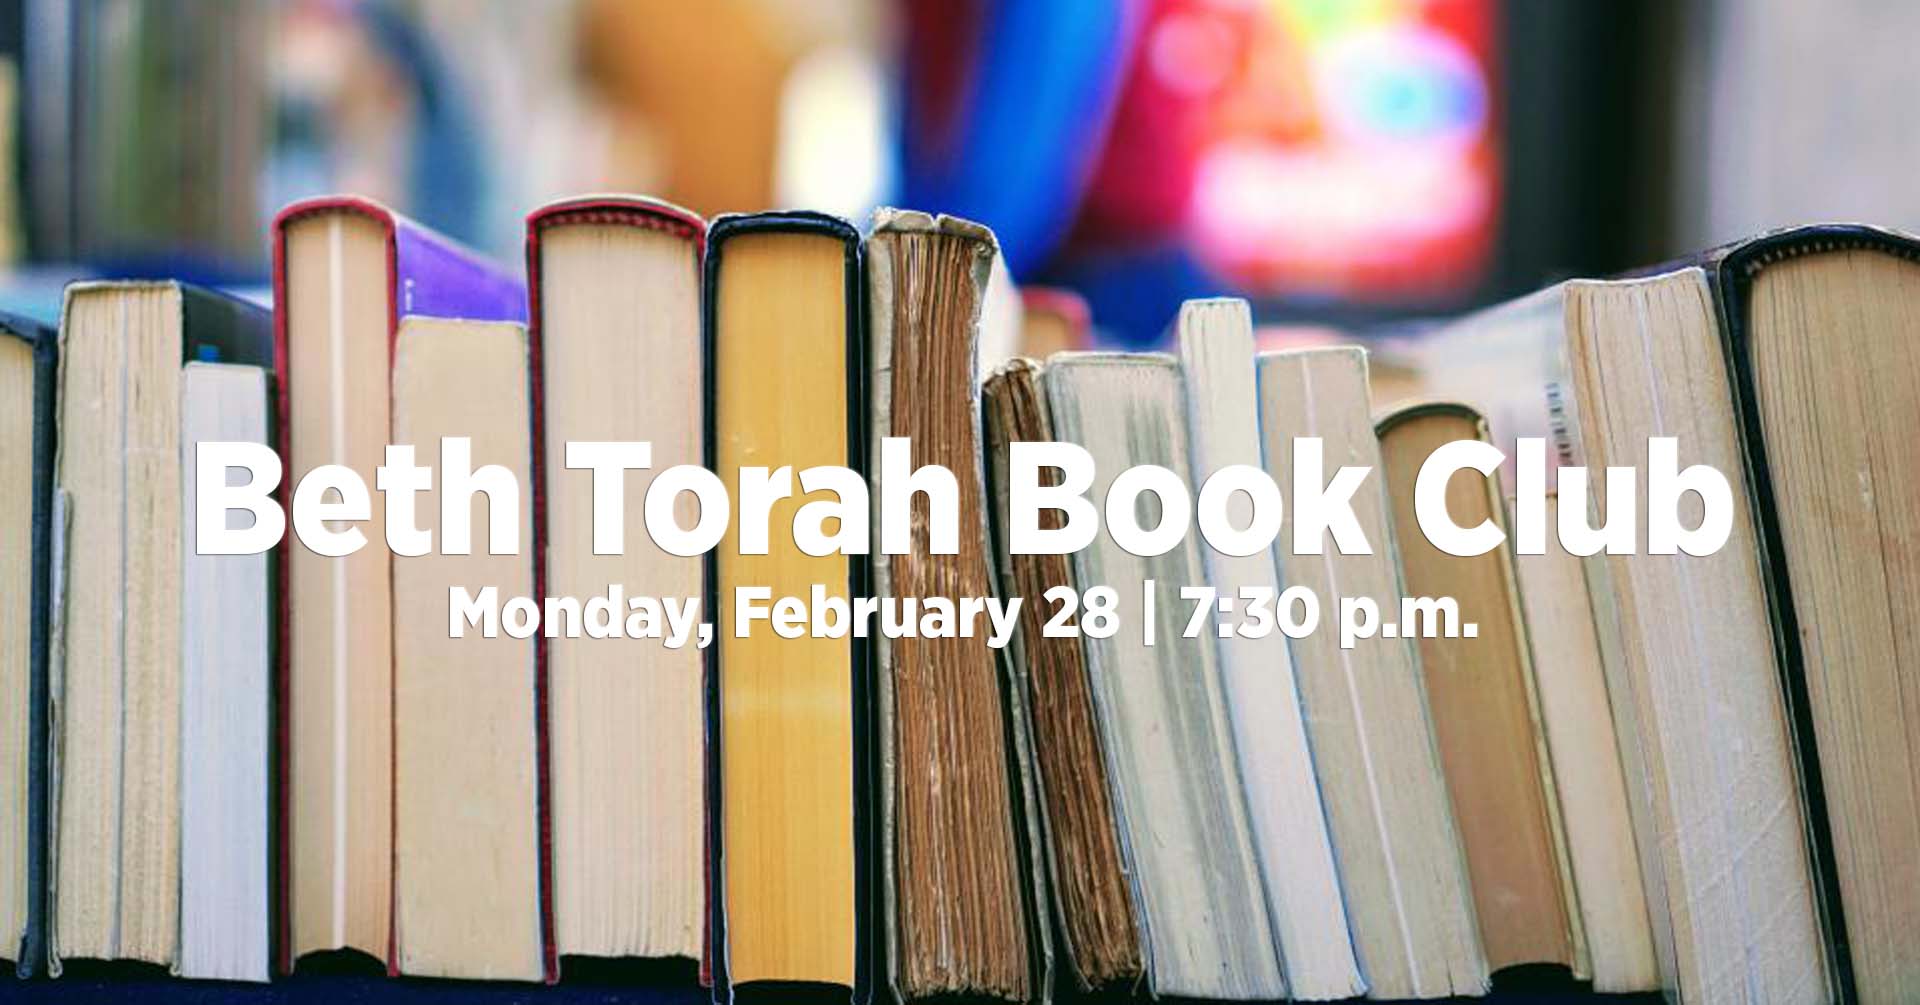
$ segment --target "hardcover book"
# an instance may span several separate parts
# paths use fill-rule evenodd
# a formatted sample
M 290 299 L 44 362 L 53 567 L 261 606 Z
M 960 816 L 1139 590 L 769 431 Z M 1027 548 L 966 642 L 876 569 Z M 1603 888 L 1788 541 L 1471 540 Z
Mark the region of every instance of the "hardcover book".
M 1763 236 L 1724 252 L 1714 271 L 1715 288 L 1767 573 L 1768 598 L 1779 642 L 1810 805 L 1826 828 L 1814 827 L 1815 857 L 1828 877 L 1826 911 L 1843 996 L 1850 988 L 1862 1003 L 1901 1001 L 1920 983 L 1920 899 L 1907 894 L 1920 871 L 1920 635 L 1909 601 L 1920 592 L 1920 462 L 1905 435 L 1920 418 L 1920 357 L 1912 335 L 1920 319 L 1920 240 L 1871 227 L 1805 227 Z
M 713 877 L 712 962 L 715 1000 L 761 995 L 789 999 L 802 992 L 864 1002 L 872 995 L 872 727 L 865 641 L 851 637 L 782 639 L 761 621 L 746 638 L 730 638 L 737 586 L 766 587 L 773 597 L 806 596 L 816 583 L 842 597 L 866 595 L 867 565 L 864 556 L 804 553 L 792 536 L 793 515 L 803 506 L 834 504 L 833 493 L 821 491 L 781 499 L 770 508 L 767 554 L 742 554 L 737 519 L 712 555 L 708 606 L 721 627 L 710 653 L 708 740 Z M 833 465 L 865 472 L 864 297 L 859 234 L 837 217 L 795 212 L 720 217 L 709 228 L 703 323 L 708 368 L 707 466 L 726 483 L 736 483 L 740 468 Z
M 283 543 L 277 575 L 280 602 L 277 735 L 280 751 L 278 864 L 282 969 L 312 951 L 353 950 L 393 965 L 393 783 L 392 764 L 393 624 L 392 555 L 384 546 L 368 547 L 342 559 L 318 556 L 289 534 Z M 285 506 L 298 479 L 322 464 L 345 464 L 370 486 L 391 436 L 392 359 L 400 321 L 410 316 L 525 322 L 526 290 L 517 277 L 376 203 L 344 196 L 297 202 L 281 211 L 273 227 L 278 444 L 286 471 L 280 500 Z M 383 511 L 377 506 L 362 529 L 371 543 L 385 541 Z M 547 968 L 553 974 L 557 963 L 549 949 Z
M 645 531 L 641 501 L 658 470 L 704 462 L 704 361 L 700 334 L 701 266 L 707 224 L 697 216 L 670 204 L 634 197 L 594 196 L 557 202 L 535 211 L 526 222 L 534 386 L 535 595 L 594 596 L 620 583 L 629 596 L 696 597 L 705 593 L 704 558 L 668 554 Z M 705 651 L 690 645 L 670 650 L 661 641 L 544 637 L 539 642 L 549 681 L 555 939 L 560 956 L 702 958 L 706 916 L 703 700 Z M 620 554 L 594 554 L 592 473 L 565 469 L 563 451 L 569 441 L 648 441 L 653 467 L 626 475 L 627 516 Z M 685 527 L 696 518 L 684 505 L 675 510 Z

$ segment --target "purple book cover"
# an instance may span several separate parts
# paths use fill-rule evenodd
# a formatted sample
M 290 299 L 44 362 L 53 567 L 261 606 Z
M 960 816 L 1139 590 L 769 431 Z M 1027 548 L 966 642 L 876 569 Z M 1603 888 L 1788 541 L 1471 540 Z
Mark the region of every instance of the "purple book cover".
M 389 317 L 388 324 L 389 356 L 402 317 L 415 316 L 526 323 L 529 314 L 526 287 L 521 275 L 371 200 L 347 195 L 302 200 L 283 208 L 273 223 L 274 354 L 278 447 L 282 458 L 291 459 L 287 325 L 288 281 L 284 234 L 291 221 L 331 213 L 355 213 L 379 224 L 386 233 Z M 277 783 L 275 787 L 276 943 L 279 969 L 292 972 L 289 839 L 290 667 L 286 644 L 289 628 L 289 560 L 283 551 L 276 573 L 278 597 L 276 663 L 275 740 Z M 547 982 L 557 981 L 558 965 L 553 936 L 550 884 L 551 856 L 544 668 L 535 667 L 538 768 L 537 800 L 541 934 Z M 397 961 L 390 935 L 387 964 L 390 974 L 397 974 Z M 283 484 L 280 493 L 282 507 L 289 505 L 288 488 Z
M 415 315 L 461 319 L 526 322 L 528 317 L 526 289 L 522 277 L 409 219 L 387 213 L 393 249 L 392 268 L 395 310 L 400 317 Z

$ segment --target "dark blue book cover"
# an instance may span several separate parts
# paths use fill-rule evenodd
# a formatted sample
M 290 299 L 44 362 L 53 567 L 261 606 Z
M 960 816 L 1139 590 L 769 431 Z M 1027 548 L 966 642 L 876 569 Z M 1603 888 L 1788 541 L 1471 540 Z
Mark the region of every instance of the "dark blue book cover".
M 8 541 L 0 550 L 10 555 L 22 544 L 31 558 L 26 610 L 5 612 L 11 626 L 24 624 L 29 667 L 26 694 L 0 696 L 0 701 L 23 701 L 27 711 L 26 778 L 25 850 L 27 858 L 24 871 L 28 901 L 23 930 L 4 935 L 10 946 L 3 954 L 14 958 L 17 975 L 25 979 L 37 972 L 45 957 L 45 931 L 47 911 L 48 676 L 52 469 L 55 433 L 53 415 L 56 338 L 53 329 L 30 319 L 0 313 L 0 336 L 25 342 L 32 359 L 31 429 L 31 508 L 29 541 Z M 7 645 L 22 637 L 9 627 Z M 15 869 L 16 863 L 4 863 L 0 867 Z M 17 771 L 18 766 L 8 765 L 4 770 Z

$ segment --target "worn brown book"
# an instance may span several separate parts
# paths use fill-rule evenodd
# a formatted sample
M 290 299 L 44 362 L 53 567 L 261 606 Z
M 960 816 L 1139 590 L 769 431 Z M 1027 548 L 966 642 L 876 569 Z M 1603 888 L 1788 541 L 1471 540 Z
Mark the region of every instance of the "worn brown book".
M 1051 892 L 1052 922 L 1061 935 L 1061 951 L 1080 990 L 1125 987 L 1139 980 L 1143 972 L 1139 924 L 1122 854 L 1084 650 L 1078 640 L 1044 633 L 1049 604 L 1042 602 L 1049 590 L 1075 585 L 1070 555 L 1012 554 L 1007 541 L 1008 466 L 1011 443 L 1052 440 L 1039 363 L 1016 357 L 987 378 L 982 391 L 987 464 L 993 492 L 994 539 L 999 596 L 1023 598 L 1017 631 L 1005 651 L 1017 700 L 1022 700 L 1031 722 L 1032 760 L 1040 796 L 1041 848 Z M 1054 531 L 1063 523 L 1057 510 L 1040 514 L 1040 527 Z
M 1019 1001 L 1035 996 L 1040 982 L 1032 970 L 1028 919 L 1034 879 L 1022 849 L 1025 805 L 1008 759 L 1011 747 L 996 653 L 988 644 L 989 624 L 981 617 L 973 637 L 876 639 L 882 881 L 890 979 L 901 999 L 916 1000 L 942 994 L 965 994 Z M 913 465 L 944 466 L 958 485 L 956 513 L 935 513 L 925 491 L 911 497 L 913 534 L 906 554 L 885 554 L 884 525 L 875 522 L 874 595 L 895 598 L 965 598 L 991 595 L 984 485 L 975 399 L 978 328 L 995 248 L 991 233 L 974 223 L 910 212 L 881 211 L 868 242 L 870 421 L 869 461 L 876 501 L 888 490 L 879 480 L 885 438 L 905 438 Z M 957 554 L 934 553 L 928 530 L 935 522 L 958 526 Z

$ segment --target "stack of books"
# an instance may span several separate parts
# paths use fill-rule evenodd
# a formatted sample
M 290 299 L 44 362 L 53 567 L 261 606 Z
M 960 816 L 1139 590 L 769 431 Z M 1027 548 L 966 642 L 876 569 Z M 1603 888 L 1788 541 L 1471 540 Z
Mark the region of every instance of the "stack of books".
M 642 197 L 589 197 L 542 207 L 527 219 L 525 280 L 363 199 L 303 201 L 275 221 L 274 311 L 178 283 L 93 282 L 69 287 L 58 330 L 0 317 L 0 717 L 0 928 L 23 977 L 72 959 L 141 960 L 192 978 L 265 981 L 311 958 L 359 959 L 399 976 L 550 982 L 587 958 L 694 961 L 717 996 L 1045 1002 L 1054 994 L 1125 992 L 1234 1001 L 1481 996 L 1506 972 L 1693 1001 L 1899 1001 L 1920 976 L 1920 459 L 1900 433 L 1920 423 L 1920 243 L 1868 227 L 1779 232 L 1626 280 L 1572 282 L 1444 326 L 1418 344 L 1420 402 L 1379 404 L 1357 345 L 1260 352 L 1244 302 L 1190 301 L 1174 323 L 1174 351 L 1001 358 L 1009 346 L 1085 344 L 1086 312 L 1058 293 L 1012 296 L 990 231 L 963 220 L 885 209 L 867 231 L 806 211 L 702 218 Z M 713 643 L 449 630 L 451 590 L 510 597 L 702 597 Z M 763 618 L 734 633 L 741 597 L 1024 598 L 1006 635 L 794 634 Z M 1172 492 L 1131 512 L 1109 508 L 1089 543 L 1067 555 L 1013 547 L 1023 443 L 1084 449 L 1095 503 L 1138 471 Z M 245 474 L 202 469 L 201 443 L 273 446 L 289 532 L 271 554 L 202 554 L 196 498 Z M 1328 528 L 1293 513 L 1271 548 L 1182 533 L 1129 549 L 1114 530 L 1187 525 L 1166 499 L 1197 496 L 1248 531 L 1260 500 L 1204 489 L 1236 471 L 1349 502 Z M 662 546 L 645 528 L 717 520 L 663 473 L 680 464 L 773 486 L 705 555 Z M 1422 466 L 1459 441 L 1484 441 L 1521 463 L 1456 471 L 1437 496 L 1455 525 L 1494 531 L 1495 546 L 1464 556 L 1423 534 Z M 877 483 L 901 437 L 912 465 L 944 466 L 953 494 Z M 901 526 L 809 468 L 874 476 L 872 498 L 905 493 L 913 520 Z M 1463 632 L 1415 631 L 1405 598 L 1454 598 Z M 607 465 L 625 468 L 623 521 L 594 526 Z M 400 486 L 375 474 L 410 455 L 443 460 L 432 479 Z M 1692 464 L 1726 474 L 1730 506 L 1683 489 Z M 417 527 L 367 494 L 413 495 Z M 1379 613 L 1365 632 L 1343 631 L 1351 601 Z M 445 437 L 468 438 L 464 469 L 438 452 Z M 1318 630 L 1284 632 L 1314 597 Z M 1061 532 L 1067 514 L 1045 509 L 1034 531 Z

